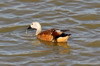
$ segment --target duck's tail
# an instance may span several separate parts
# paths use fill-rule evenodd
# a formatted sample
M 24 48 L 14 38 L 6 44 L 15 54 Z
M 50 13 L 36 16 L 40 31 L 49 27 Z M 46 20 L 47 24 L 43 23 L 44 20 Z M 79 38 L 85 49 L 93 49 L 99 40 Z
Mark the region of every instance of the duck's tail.
M 67 42 L 71 34 L 63 34 L 57 38 L 57 42 Z

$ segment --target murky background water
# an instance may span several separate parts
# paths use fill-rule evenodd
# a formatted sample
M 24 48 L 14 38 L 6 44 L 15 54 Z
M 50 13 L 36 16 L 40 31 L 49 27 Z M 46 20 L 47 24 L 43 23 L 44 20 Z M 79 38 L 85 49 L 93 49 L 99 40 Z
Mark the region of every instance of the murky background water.
M 100 66 L 100 0 L 0 0 L 0 66 Z M 43 29 L 55 28 L 66 29 L 70 29 L 70 32 L 72 35 L 68 42 L 69 43 L 61 43 L 55 44 L 46 42 L 42 42 L 36 39 L 36 38 L 32 32 L 27 32 L 30 34 L 25 34 L 25 31 L 28 25 L 33 21 L 37 21 L 41 23 L 43 27 Z

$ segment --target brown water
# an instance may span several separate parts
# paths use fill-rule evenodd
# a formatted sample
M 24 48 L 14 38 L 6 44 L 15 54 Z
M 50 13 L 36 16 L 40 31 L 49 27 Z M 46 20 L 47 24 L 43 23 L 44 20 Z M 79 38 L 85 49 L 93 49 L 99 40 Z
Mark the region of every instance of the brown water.
M 0 66 L 100 66 L 100 0 L 0 0 Z M 66 29 L 70 29 L 70 32 L 72 35 L 68 42 L 69 43 L 59 43 L 55 44 L 55 43 L 42 42 L 36 39 L 35 34 L 29 31 L 28 33 L 30 34 L 25 34 L 25 31 L 27 27 L 32 21 L 37 21 L 41 23 L 43 27 L 43 29 L 55 28 Z

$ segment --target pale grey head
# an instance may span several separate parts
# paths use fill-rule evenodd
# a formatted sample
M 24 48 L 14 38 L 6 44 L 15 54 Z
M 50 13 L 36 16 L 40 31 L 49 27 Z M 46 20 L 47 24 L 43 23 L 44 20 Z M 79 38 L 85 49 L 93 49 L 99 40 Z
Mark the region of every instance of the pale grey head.
M 34 35 L 38 35 L 41 31 L 41 26 L 39 22 L 32 22 L 27 29 L 36 29 L 36 34 Z

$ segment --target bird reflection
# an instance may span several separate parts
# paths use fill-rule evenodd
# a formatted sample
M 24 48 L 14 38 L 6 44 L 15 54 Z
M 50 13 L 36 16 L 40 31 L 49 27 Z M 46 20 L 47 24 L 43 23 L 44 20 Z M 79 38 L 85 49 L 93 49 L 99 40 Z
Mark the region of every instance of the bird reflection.
M 68 43 L 67 42 L 65 43 L 66 42 L 62 43 L 58 42 L 60 43 L 54 42 L 49 42 L 40 40 L 39 39 L 40 43 L 45 44 L 49 49 L 52 45 L 53 51 L 57 52 L 61 54 L 68 53 L 70 52 L 70 47 Z M 55 48 L 55 46 L 56 46 L 56 47 Z

